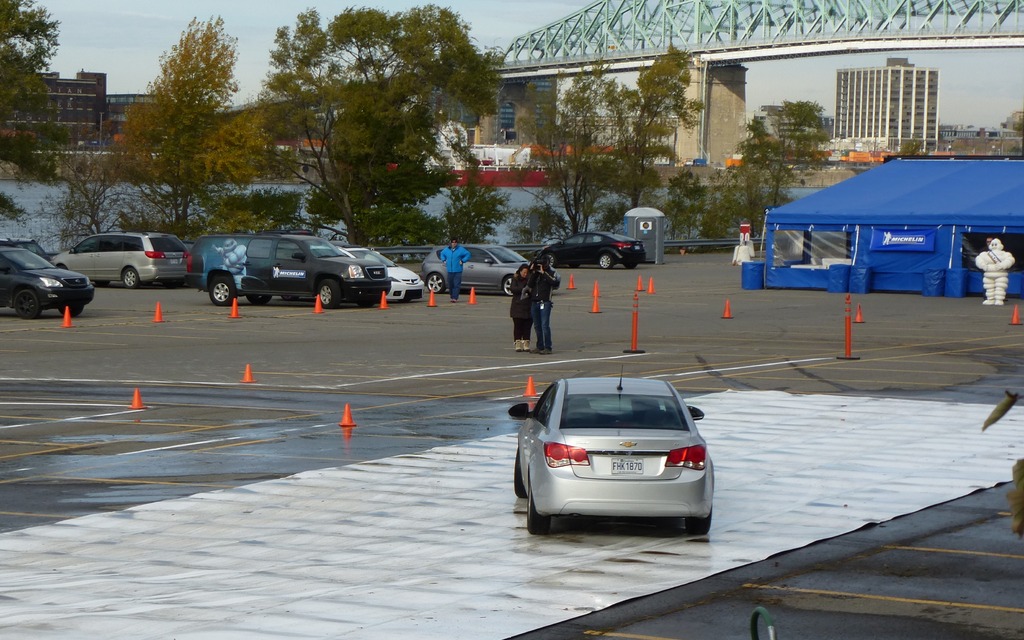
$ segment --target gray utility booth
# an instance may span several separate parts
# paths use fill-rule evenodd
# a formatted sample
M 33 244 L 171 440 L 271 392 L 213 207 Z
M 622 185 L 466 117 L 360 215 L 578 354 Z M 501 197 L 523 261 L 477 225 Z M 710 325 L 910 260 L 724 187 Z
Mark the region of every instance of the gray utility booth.
M 663 264 L 665 260 L 665 250 L 666 218 L 664 213 L 657 209 L 648 207 L 637 207 L 626 212 L 624 220 L 625 224 L 625 235 L 643 241 L 646 252 L 646 262 L 653 262 L 657 264 Z

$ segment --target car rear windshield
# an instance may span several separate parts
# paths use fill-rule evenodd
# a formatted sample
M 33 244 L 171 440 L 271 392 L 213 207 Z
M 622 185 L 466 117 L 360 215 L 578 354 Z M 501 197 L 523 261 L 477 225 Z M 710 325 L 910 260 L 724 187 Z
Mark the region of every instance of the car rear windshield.
M 688 425 L 682 417 L 681 408 L 672 396 L 648 396 L 609 394 L 575 394 L 567 397 L 563 409 L 563 414 L 560 429 L 591 428 L 638 428 L 688 430 Z
M 503 263 L 518 263 L 529 262 L 525 258 L 507 247 L 497 246 L 490 249 L 495 257 Z
M 176 236 L 149 236 L 154 250 L 166 253 L 183 252 L 187 250 L 184 245 Z

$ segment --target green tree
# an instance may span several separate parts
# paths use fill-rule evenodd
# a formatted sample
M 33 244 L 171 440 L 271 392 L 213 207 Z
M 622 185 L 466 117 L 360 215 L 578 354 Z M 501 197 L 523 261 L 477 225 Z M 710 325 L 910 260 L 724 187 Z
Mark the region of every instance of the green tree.
M 150 86 L 151 101 L 136 104 L 128 112 L 124 130 L 126 152 L 130 160 L 129 180 L 138 188 L 146 208 L 136 216 L 134 223 L 190 237 L 204 229 L 200 202 L 214 202 L 222 194 L 251 183 L 260 173 L 268 144 L 259 111 L 253 108 L 231 113 L 231 99 L 238 89 L 234 76 L 236 57 L 236 40 L 225 33 L 222 20 L 218 18 L 203 23 L 193 20 L 171 51 L 161 57 L 161 74 Z
M 660 160 L 675 161 L 674 135 L 679 127 L 692 128 L 697 124 L 697 116 L 702 108 L 701 102 L 686 98 L 686 89 L 690 82 L 689 55 L 670 47 L 670 51 L 639 73 L 635 89 L 615 82 L 607 86 L 604 101 L 610 123 L 611 142 L 618 169 L 614 174 L 613 188 L 626 199 L 628 208 L 640 207 L 661 185 L 661 181 L 654 164 Z
M 124 181 L 124 155 L 118 147 L 102 153 L 75 153 L 63 154 L 59 161 L 59 191 L 44 199 L 44 208 L 58 232 L 61 246 L 68 246 L 85 236 L 110 230 L 125 226 L 125 221 L 134 209 L 133 192 Z
M 924 150 L 924 145 L 922 140 L 918 139 L 910 139 L 902 142 L 898 151 L 898 155 L 903 156 L 912 156 L 921 155 Z
M 549 185 L 543 189 L 536 214 L 550 209 L 549 202 L 559 202 L 561 215 L 554 216 L 534 215 L 535 219 L 545 224 L 535 230 L 542 237 L 563 236 L 589 230 L 592 217 L 599 213 L 599 204 L 607 195 L 617 163 L 610 143 L 609 124 L 602 99 L 611 89 L 610 81 L 606 79 L 603 68 L 599 65 L 590 72 L 573 76 L 564 91 L 559 91 L 558 84 L 568 81 L 561 75 L 552 88 L 531 87 L 530 96 L 536 107 L 536 114 L 525 117 L 521 125 L 529 137 L 536 141 L 537 145 L 530 159 L 546 170 Z
M 262 100 L 277 139 L 296 141 L 294 150 L 274 150 L 276 168 L 310 185 L 307 207 L 314 226 L 339 229 L 354 243 L 382 243 L 385 236 L 415 234 L 431 225 L 425 213 L 417 222 L 415 208 L 445 188 L 451 179 L 438 141 L 451 122 L 469 114 L 492 113 L 499 79 L 497 54 L 478 52 L 468 34 L 468 26 L 452 11 L 431 5 L 393 14 L 373 9 L 348 9 L 322 26 L 319 14 L 312 10 L 299 14 L 294 28 L 280 27 Z
M 820 167 L 825 161 L 823 146 L 829 141 L 829 135 L 821 126 L 822 107 L 815 102 L 801 101 L 794 102 L 784 101 L 779 110 L 768 116 L 767 121 L 754 120 L 748 126 L 746 139 L 738 146 L 743 158 L 743 167 L 748 172 L 752 170 L 762 172 L 762 176 L 754 181 L 743 181 L 749 186 L 754 182 L 766 182 L 768 190 L 765 206 L 776 206 L 784 203 L 784 189 L 797 184 L 796 169 L 808 170 Z
M 214 201 L 206 205 L 207 215 L 205 226 L 206 232 L 248 232 L 274 229 L 301 228 L 305 223 L 301 212 L 303 195 L 297 191 L 286 191 L 275 188 L 264 188 L 260 189 L 240 189 L 229 193 L 219 194 Z
M 66 138 L 66 132 L 51 120 L 40 121 L 39 116 L 48 112 L 48 91 L 39 74 L 47 69 L 49 61 L 56 50 L 59 26 L 42 7 L 37 7 L 34 0 L 0 0 L 0 122 L 4 131 L 0 138 L 0 163 L 14 169 L 22 177 L 37 179 L 50 179 L 55 173 L 56 151 Z M 9 197 L 0 193 L 0 215 L 13 218 L 23 213 Z
M 467 173 L 467 184 L 461 187 L 453 187 L 448 190 L 449 201 L 445 205 L 442 217 L 444 228 L 443 238 L 455 237 L 466 243 L 484 243 L 492 241 L 498 226 L 508 219 L 508 196 L 495 188 L 481 185 L 475 172 L 471 171 Z
M 666 216 L 668 225 L 667 233 L 670 238 L 683 239 L 721 237 L 714 235 L 705 235 L 710 227 L 716 229 L 720 226 L 711 222 L 719 210 L 709 206 L 710 192 L 708 185 L 691 171 L 682 171 L 669 180 L 662 209 Z

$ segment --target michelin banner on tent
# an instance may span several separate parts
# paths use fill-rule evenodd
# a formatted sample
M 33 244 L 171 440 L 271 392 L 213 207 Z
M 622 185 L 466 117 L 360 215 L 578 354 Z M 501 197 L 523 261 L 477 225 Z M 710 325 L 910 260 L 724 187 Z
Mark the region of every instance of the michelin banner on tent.
M 1024 263 L 1024 159 L 898 158 L 834 186 L 767 212 L 765 263 L 744 265 L 743 287 L 748 288 L 763 269 L 763 287 L 821 289 L 836 292 L 867 293 L 873 291 L 910 292 L 958 297 L 972 294 L 983 295 L 982 272 L 974 264 L 978 254 L 986 250 L 987 241 L 998 236 L 1006 250 L 1018 258 L 1009 274 L 1009 296 L 1021 296 L 1021 268 Z

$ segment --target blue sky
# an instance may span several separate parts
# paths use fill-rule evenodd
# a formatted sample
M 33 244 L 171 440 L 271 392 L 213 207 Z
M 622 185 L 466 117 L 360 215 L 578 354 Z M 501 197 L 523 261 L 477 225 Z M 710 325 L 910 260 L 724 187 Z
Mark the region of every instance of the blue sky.
M 60 47 L 50 69 L 68 77 L 81 70 L 107 72 L 109 93 L 142 93 L 159 72 L 159 58 L 175 44 L 191 19 L 205 20 L 218 15 L 224 19 L 226 32 L 238 39 L 239 58 L 236 74 L 241 87 L 240 99 L 255 96 L 268 69 L 267 62 L 277 27 L 293 25 L 298 12 L 315 7 L 326 19 L 353 5 L 347 2 L 222 0 L 105 0 L 96 3 L 79 0 L 36 0 L 61 23 Z M 887 57 L 907 57 L 914 65 L 940 69 L 940 120 L 944 123 L 993 127 L 1004 121 L 1012 111 L 1024 108 L 1024 49 L 992 51 L 919 52 L 840 56 L 780 62 L 761 62 L 748 65 L 747 110 L 787 100 L 814 100 L 823 106 L 826 114 L 835 113 L 835 70 L 884 65 Z M 505 47 L 514 37 L 560 19 L 589 4 L 589 0 L 436 0 L 432 3 L 449 7 L 462 16 L 480 47 Z M 362 4 L 392 12 L 429 3 L 425 1 L 392 0 Z

